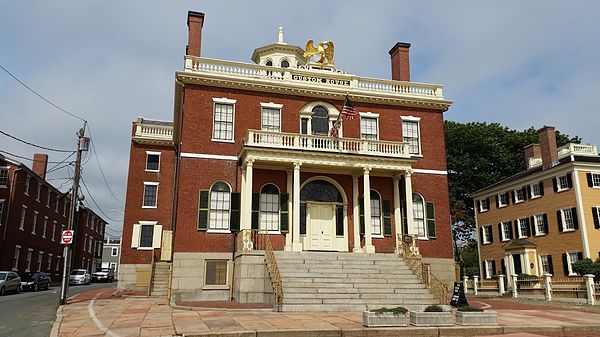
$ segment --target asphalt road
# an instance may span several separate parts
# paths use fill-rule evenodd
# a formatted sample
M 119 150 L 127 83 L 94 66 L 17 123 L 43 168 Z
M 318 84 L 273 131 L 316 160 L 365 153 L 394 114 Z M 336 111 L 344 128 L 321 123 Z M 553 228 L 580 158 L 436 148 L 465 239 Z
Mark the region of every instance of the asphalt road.
M 0 296 L 0 337 L 48 337 L 55 319 L 60 297 L 60 286 L 56 286 L 46 290 L 35 292 L 23 292 L 19 294 L 15 294 L 11 293 L 4 296 Z M 93 283 L 89 285 L 73 286 L 69 286 L 68 297 L 72 296 L 81 292 L 97 289 L 110 287 L 116 284 L 116 283 Z

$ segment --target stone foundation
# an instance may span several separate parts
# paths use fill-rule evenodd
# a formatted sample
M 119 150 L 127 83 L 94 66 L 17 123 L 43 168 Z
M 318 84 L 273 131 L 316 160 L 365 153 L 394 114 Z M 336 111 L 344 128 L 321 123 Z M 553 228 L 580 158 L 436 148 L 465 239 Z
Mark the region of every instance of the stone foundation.
M 252 252 L 236 254 L 235 263 L 234 282 L 233 291 L 235 300 L 240 303 L 265 303 L 270 304 L 273 300 L 273 292 L 269 276 L 265 266 L 264 253 L 261 251 L 254 251 Z
M 151 264 L 120 264 L 119 269 L 118 290 L 139 291 L 147 291 L 148 284 L 144 281 L 145 276 L 148 276 L 151 270 Z
M 172 301 L 226 301 L 231 299 L 231 284 L 233 276 L 232 253 L 173 253 L 172 294 Z M 228 260 L 226 285 L 205 285 L 206 276 L 205 273 L 206 269 L 206 260 Z
M 439 258 L 427 258 L 423 257 L 421 261 L 425 264 L 429 264 L 431 272 L 441 281 L 448 285 L 449 289 L 453 289 L 454 284 L 455 280 L 455 263 L 453 259 Z

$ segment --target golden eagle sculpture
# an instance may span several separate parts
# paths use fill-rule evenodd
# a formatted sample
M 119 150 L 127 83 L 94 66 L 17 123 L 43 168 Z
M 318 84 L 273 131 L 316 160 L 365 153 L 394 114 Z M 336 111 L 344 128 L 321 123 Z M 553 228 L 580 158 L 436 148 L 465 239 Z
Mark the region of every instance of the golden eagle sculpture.
M 334 46 L 333 42 L 329 41 L 323 41 L 319 43 L 317 47 L 315 47 L 312 39 L 307 41 L 307 42 L 304 54 L 304 57 L 307 63 L 308 63 L 314 54 L 319 55 L 320 59 L 316 62 L 321 66 L 329 65 L 333 66 L 335 65 L 333 56 L 334 54 Z

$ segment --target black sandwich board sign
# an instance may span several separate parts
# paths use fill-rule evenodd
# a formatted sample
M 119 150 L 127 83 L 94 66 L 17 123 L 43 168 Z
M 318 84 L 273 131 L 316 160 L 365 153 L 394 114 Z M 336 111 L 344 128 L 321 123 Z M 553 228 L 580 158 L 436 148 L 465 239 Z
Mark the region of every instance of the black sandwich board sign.
M 468 303 L 465 295 L 463 283 L 461 282 L 454 282 L 454 287 L 452 296 L 450 304 L 451 305 L 455 307 L 459 307 L 468 305 Z

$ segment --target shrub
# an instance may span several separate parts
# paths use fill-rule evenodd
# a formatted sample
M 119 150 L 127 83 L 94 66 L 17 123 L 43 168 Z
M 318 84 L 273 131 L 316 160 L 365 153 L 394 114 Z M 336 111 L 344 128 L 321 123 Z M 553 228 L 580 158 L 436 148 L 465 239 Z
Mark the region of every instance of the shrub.
M 457 311 L 466 312 L 483 312 L 484 310 L 480 308 L 467 305 L 463 306 L 458 307 Z
M 392 308 L 383 307 L 381 308 L 370 311 L 380 315 L 386 313 L 392 313 L 395 315 L 399 315 L 404 314 L 408 311 L 406 308 L 402 307 L 398 307 Z
M 593 274 L 597 280 L 600 276 L 600 261 L 598 258 L 595 262 L 588 258 L 577 261 L 572 264 L 573 271 L 581 275 L 589 274 Z
M 526 274 L 520 274 L 516 277 L 518 277 L 518 279 L 525 279 L 523 280 L 532 279 L 538 279 L 539 277 L 534 275 Z
M 431 306 L 427 306 L 424 310 L 424 312 L 442 312 L 444 311 L 442 307 L 438 305 L 429 305 Z

